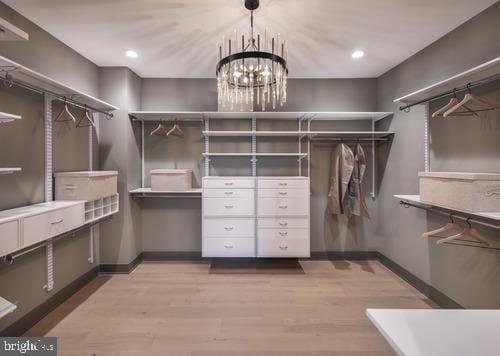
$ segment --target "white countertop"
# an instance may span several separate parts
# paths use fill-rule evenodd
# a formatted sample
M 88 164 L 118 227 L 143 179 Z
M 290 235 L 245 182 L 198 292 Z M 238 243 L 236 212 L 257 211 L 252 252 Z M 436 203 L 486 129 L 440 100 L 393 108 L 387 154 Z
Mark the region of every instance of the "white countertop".
M 398 355 L 417 356 L 447 356 L 500 355 L 500 310 L 449 310 L 421 309 L 367 309 L 367 316 L 373 323 L 393 348 Z
M 52 201 L 17 208 L 1 211 L 0 212 L 0 224 L 10 221 L 35 215 L 49 211 L 60 209 L 86 203 L 83 201 Z
M 5 299 L 1 297 L 0 298 L 0 319 L 9 314 L 13 312 L 17 307 L 17 306 L 11 303 Z

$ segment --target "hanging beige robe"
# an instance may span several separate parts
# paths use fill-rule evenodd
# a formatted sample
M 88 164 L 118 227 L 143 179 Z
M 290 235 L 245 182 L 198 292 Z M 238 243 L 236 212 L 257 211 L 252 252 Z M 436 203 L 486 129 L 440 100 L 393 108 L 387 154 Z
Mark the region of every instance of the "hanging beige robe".
M 332 214 L 345 214 L 345 201 L 349 183 L 354 167 L 354 155 L 351 149 L 346 144 L 338 144 L 332 155 L 330 173 L 330 187 L 328 197 L 328 208 Z
M 354 166 L 350 182 L 349 183 L 346 201 L 346 214 L 349 216 L 353 215 L 370 218 L 365 201 L 365 196 L 363 186 L 363 180 L 366 169 L 366 157 L 362 146 L 358 143 L 355 149 L 354 160 Z

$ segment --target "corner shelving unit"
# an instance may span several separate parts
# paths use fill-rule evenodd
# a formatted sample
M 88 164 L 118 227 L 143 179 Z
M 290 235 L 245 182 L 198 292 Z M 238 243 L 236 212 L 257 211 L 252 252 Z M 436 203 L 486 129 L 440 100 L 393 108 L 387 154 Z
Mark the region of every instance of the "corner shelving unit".
M 205 176 L 210 176 L 210 159 L 217 159 L 247 157 L 252 165 L 252 175 L 256 176 L 256 166 L 259 158 L 277 158 L 296 159 L 300 177 L 303 173 L 302 161 L 307 160 L 307 175 L 310 171 L 310 144 L 318 141 L 367 141 L 372 143 L 372 161 L 375 165 L 375 142 L 392 140 L 394 133 L 386 131 L 375 131 L 375 123 L 394 114 L 391 112 L 224 112 L 206 111 L 202 112 L 186 111 L 130 111 L 129 116 L 131 121 L 140 123 L 142 134 L 141 148 L 142 158 L 142 187 L 128 192 L 133 196 L 139 197 L 153 196 L 172 197 L 181 195 L 177 193 L 167 192 L 154 192 L 144 186 L 145 177 L 144 166 L 144 124 L 148 122 L 173 121 L 184 122 L 192 121 L 199 122 L 203 125 L 202 134 L 205 140 L 205 149 L 203 153 Z M 251 138 L 251 152 L 210 152 L 210 138 L 216 137 L 246 137 Z M 311 123 L 315 121 L 351 121 L 354 120 L 362 120 L 371 122 L 371 131 L 317 131 L 311 130 Z M 257 152 L 257 137 L 288 137 L 297 139 L 298 150 L 294 152 Z M 295 121 L 297 125 L 297 130 L 281 131 L 282 130 L 261 131 L 257 130 L 257 120 L 288 120 Z M 210 120 L 251 120 L 251 130 L 210 130 Z M 373 169 L 372 186 L 373 184 L 372 197 L 375 197 L 375 169 Z M 189 192 L 182 196 L 192 196 Z

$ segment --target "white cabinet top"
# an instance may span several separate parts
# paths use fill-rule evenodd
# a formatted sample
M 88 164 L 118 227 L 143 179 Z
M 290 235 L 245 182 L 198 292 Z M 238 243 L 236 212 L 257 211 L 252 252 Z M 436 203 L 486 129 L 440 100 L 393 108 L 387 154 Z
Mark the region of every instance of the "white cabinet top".
M 60 172 L 54 173 L 55 178 L 56 177 L 93 177 L 112 176 L 117 176 L 119 172 L 115 171 L 75 171 L 73 172 Z
M 486 173 L 464 172 L 418 172 L 419 177 L 438 178 L 450 179 L 473 180 L 500 180 L 500 173 Z
M 31 216 L 51 211 L 69 207 L 81 204 L 84 204 L 84 201 L 51 201 L 17 208 L 1 211 L 0 212 L 0 224 L 21 218 L 25 218 Z
M 13 312 L 17 307 L 17 306 L 11 303 L 5 299 L 1 297 L 0 298 L 0 319 L 9 314 Z
M 422 309 L 418 310 L 406 309 L 367 309 L 367 316 L 373 323 L 393 348 L 398 355 L 417 356 L 454 356 L 487 355 L 498 355 L 500 350 L 500 340 L 499 336 L 500 324 L 500 310 L 442 310 Z

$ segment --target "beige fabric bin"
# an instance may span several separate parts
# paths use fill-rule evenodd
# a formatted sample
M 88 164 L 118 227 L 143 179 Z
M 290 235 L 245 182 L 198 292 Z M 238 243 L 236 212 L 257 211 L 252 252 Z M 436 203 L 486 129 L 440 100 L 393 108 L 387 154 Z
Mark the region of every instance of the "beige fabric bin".
M 91 201 L 117 194 L 117 171 L 79 171 L 77 172 L 63 172 L 55 173 L 55 200 L 80 200 Z
M 192 189 L 192 170 L 182 169 L 159 169 L 150 171 L 151 179 L 151 191 L 186 191 Z
M 474 212 L 500 212 L 500 174 L 490 173 L 470 173 L 448 172 L 419 172 L 420 184 L 420 198 L 422 202 L 448 207 L 453 209 L 464 210 Z

